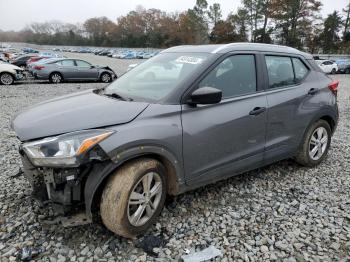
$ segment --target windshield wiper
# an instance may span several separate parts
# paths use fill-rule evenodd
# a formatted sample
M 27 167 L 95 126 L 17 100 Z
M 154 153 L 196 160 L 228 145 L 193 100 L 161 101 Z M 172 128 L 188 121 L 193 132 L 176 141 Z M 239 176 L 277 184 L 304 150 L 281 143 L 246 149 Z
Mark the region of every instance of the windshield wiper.
M 103 95 L 110 97 L 124 101 L 133 101 L 133 99 L 132 98 L 128 98 L 121 96 L 121 95 L 114 92 L 112 93 L 106 93 Z

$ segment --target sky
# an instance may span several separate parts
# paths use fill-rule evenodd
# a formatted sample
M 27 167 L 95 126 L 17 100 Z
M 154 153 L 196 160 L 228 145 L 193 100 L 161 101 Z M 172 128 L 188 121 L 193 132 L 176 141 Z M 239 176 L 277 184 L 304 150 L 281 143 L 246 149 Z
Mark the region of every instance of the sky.
M 105 16 L 115 21 L 118 16 L 124 15 L 136 8 L 136 6 L 141 5 L 146 8 L 156 8 L 167 12 L 182 11 L 191 8 L 195 5 L 196 0 L 106 0 L 0 0 L 0 30 L 19 30 L 23 28 L 27 25 L 33 22 L 44 22 L 54 20 L 59 20 L 63 22 L 74 23 L 82 23 L 87 19 L 93 17 Z M 323 4 L 321 15 L 325 16 L 335 10 L 341 11 L 349 2 L 349 0 L 320 0 Z M 220 4 L 225 18 L 230 11 L 236 11 L 242 0 L 207 0 L 210 5 L 216 2 Z

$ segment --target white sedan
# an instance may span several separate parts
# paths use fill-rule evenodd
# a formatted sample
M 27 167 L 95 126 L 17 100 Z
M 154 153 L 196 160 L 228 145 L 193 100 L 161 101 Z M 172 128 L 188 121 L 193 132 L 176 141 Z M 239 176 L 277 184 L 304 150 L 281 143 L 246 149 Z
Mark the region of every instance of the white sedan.
M 338 65 L 334 62 L 330 60 L 316 60 L 317 63 L 324 73 L 331 74 L 335 74 L 338 70 Z
M 10 85 L 13 84 L 16 80 L 20 80 L 24 78 L 23 72 L 24 70 L 17 66 L 5 62 L 1 62 L 0 60 L 0 84 L 6 85 Z

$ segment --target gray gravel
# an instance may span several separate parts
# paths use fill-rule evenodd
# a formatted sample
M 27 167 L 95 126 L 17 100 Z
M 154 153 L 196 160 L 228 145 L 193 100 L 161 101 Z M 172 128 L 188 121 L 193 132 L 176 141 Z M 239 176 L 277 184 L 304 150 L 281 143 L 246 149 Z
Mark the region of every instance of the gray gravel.
M 187 193 L 168 201 L 157 224 L 149 230 L 148 235 L 137 240 L 127 240 L 114 235 L 106 230 L 101 223 L 67 229 L 57 225 L 48 225 L 45 221 L 50 214 L 47 210 L 44 214 L 29 196 L 29 185 L 21 175 L 17 175 L 20 165 L 17 149 L 18 142 L 10 126 L 10 120 L 17 112 L 30 105 L 43 100 L 79 90 L 104 86 L 98 83 L 87 83 L 51 85 L 46 83 L 18 85 L 8 87 L 0 86 L 0 129 L 0 261 L 30 260 L 30 258 L 46 261 L 163 261 L 178 260 L 182 255 L 201 250 L 211 245 L 221 250 L 224 256 L 216 261 L 256 261 L 267 260 L 290 261 L 350 261 L 350 202 L 349 198 L 350 180 L 350 76 L 338 75 L 334 77 L 341 81 L 339 96 L 339 103 L 341 118 L 328 157 L 325 162 L 318 167 L 312 169 L 300 167 L 292 161 L 288 160 Z M 120 71 L 124 71 L 127 65 L 115 59 L 110 59 Z

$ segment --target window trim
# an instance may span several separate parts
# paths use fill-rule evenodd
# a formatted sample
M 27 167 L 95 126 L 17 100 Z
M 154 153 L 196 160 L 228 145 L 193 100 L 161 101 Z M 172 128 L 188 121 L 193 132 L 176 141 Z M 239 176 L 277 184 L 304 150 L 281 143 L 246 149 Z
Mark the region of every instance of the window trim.
M 192 92 L 197 89 L 200 82 L 206 77 L 221 63 L 228 58 L 233 56 L 242 55 L 253 55 L 255 63 L 256 87 L 256 91 L 239 95 L 223 98 L 219 104 L 230 100 L 235 100 L 236 98 L 254 95 L 265 91 L 263 83 L 264 79 L 264 73 L 260 67 L 262 63 L 259 51 L 235 51 L 226 53 L 221 56 L 213 63 L 195 80 L 193 82 L 187 90 L 183 94 L 180 101 L 180 104 L 188 104 L 188 100 Z
M 310 66 L 306 63 L 302 56 L 292 54 L 284 53 L 283 53 L 282 53 L 262 52 L 263 58 L 263 62 L 265 70 L 266 80 L 265 91 L 267 92 L 273 90 L 278 90 L 287 88 L 291 87 L 295 87 L 300 85 L 303 84 L 304 80 L 308 77 L 311 72 Z M 267 65 L 266 60 L 266 56 L 289 57 L 291 61 L 293 69 L 294 79 L 296 78 L 295 73 L 294 64 L 292 58 L 296 58 L 300 60 L 306 67 L 308 69 L 308 73 L 298 82 L 294 84 L 288 85 L 283 86 L 274 88 L 270 88 L 269 78 Z

